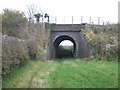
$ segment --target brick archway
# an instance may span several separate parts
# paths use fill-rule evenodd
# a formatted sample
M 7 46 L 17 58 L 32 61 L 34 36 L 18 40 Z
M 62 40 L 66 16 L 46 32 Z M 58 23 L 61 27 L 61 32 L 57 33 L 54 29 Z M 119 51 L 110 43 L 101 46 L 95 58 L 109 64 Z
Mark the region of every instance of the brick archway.
M 54 41 L 53 46 L 54 49 L 53 49 L 55 56 L 55 58 L 61 58 L 63 57 L 59 55 L 61 52 L 59 52 L 59 45 L 62 41 L 67 40 L 71 41 L 73 44 L 74 52 L 73 50 L 72 56 L 69 57 L 76 57 L 76 43 L 74 39 L 69 36 L 65 35 L 63 35 L 59 37 Z M 68 57 L 68 53 L 66 52 L 62 52 L 65 56 L 66 54 L 66 57 Z
M 52 31 L 50 32 L 50 36 L 47 48 L 47 59 L 51 59 L 56 58 L 57 50 L 56 49 L 58 48 L 56 48 L 59 43 L 63 40 L 69 40 L 73 42 L 75 46 L 75 50 L 74 57 L 77 58 L 83 58 L 91 56 L 90 55 L 90 50 L 88 46 L 86 41 L 85 40 L 83 33 L 81 30 L 77 31 L 79 30 L 75 31 L 62 31 L 58 30 L 60 31 Z

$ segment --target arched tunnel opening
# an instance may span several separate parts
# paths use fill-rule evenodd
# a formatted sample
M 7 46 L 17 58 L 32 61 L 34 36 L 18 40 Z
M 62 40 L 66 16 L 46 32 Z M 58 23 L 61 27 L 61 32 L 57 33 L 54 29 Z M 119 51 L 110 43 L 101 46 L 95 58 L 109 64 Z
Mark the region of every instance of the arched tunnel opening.
M 55 58 L 71 58 L 75 57 L 76 51 L 76 44 L 74 40 L 74 39 L 69 36 L 61 36 L 57 38 L 54 43 L 54 47 L 55 53 L 54 51 Z

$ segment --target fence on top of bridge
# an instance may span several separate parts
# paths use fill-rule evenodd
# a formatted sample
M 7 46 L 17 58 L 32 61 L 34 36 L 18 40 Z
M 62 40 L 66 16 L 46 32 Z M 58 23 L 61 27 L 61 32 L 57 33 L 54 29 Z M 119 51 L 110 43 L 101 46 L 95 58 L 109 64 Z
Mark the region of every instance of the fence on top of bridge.
M 85 23 L 90 24 L 103 25 L 109 24 L 113 24 L 113 22 L 109 20 L 110 19 L 99 17 L 92 17 L 78 16 L 50 16 L 49 20 L 50 18 L 50 23 L 63 24 L 80 24 Z M 114 23 L 118 23 L 116 22 L 114 22 Z

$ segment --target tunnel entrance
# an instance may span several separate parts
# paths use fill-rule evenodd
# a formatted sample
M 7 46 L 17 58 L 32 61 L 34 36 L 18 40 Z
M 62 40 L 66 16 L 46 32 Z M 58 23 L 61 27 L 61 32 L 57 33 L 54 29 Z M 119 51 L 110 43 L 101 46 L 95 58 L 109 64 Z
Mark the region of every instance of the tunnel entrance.
M 70 58 L 71 57 L 78 58 L 85 58 L 91 56 L 90 49 L 85 39 L 84 34 L 81 30 L 77 30 L 77 28 L 75 27 L 73 28 L 71 27 L 75 25 L 73 25 L 68 28 L 66 26 L 62 25 L 63 26 L 59 26 L 63 28 L 58 30 L 57 27 L 55 30 L 51 29 L 49 39 L 47 43 L 46 52 L 46 59 L 50 59 L 48 60 L 60 57 L 64 58 L 63 57 L 68 55 L 69 57 L 69 54 L 66 54 L 66 52 L 62 53 L 64 52 L 60 52 L 59 47 L 61 42 L 62 44 L 62 41 L 67 40 L 71 41 L 73 44 L 73 49 L 74 47 L 72 54 L 70 54 Z M 68 29 L 72 28 L 72 30 L 70 30 Z M 70 53 L 72 52 L 68 52 Z
M 58 54 L 57 57 L 60 58 L 64 58 L 73 57 L 74 51 L 74 44 L 69 40 L 64 40 L 59 44 L 58 48 L 58 52 L 57 50 Z
M 61 36 L 57 38 L 54 44 L 55 52 L 55 58 L 64 58 L 75 57 L 76 46 L 75 42 L 71 37 L 67 36 Z

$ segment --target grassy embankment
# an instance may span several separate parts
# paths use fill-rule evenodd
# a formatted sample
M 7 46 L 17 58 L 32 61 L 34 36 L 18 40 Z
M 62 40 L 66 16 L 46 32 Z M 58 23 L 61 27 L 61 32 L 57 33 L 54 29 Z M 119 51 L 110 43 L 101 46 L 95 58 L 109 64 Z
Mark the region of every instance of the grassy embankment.
M 118 86 L 118 63 L 114 61 L 98 61 L 98 60 L 94 58 L 86 59 L 69 59 L 65 58 L 67 59 L 60 59 L 48 61 L 39 61 L 41 60 L 35 61 L 29 61 L 25 62 L 23 66 L 17 69 L 10 74 L 12 75 L 9 75 L 3 78 L 3 88 L 117 88 Z

